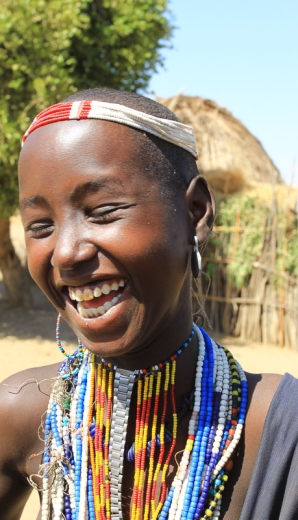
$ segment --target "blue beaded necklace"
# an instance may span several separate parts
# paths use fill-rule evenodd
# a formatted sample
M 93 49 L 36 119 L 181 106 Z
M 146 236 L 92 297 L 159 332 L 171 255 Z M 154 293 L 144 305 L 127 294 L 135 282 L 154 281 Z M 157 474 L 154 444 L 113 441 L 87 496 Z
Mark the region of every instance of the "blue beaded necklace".
M 229 352 L 213 342 L 203 329 L 196 328 L 199 341 L 199 352 L 194 393 L 194 401 L 186 446 L 175 477 L 157 516 L 152 511 L 150 519 L 189 520 L 215 519 L 219 517 L 222 497 L 229 473 L 233 465 L 231 457 L 240 438 L 245 419 L 247 402 L 247 385 L 244 372 Z M 68 520 L 114 520 L 122 518 L 120 497 L 117 507 L 119 514 L 98 513 L 94 494 L 96 486 L 92 469 L 90 443 L 97 442 L 93 424 L 88 417 L 88 407 L 93 383 L 90 367 L 90 354 L 80 343 L 78 349 L 61 366 L 50 398 L 48 410 L 44 425 L 45 435 L 45 446 L 43 464 L 41 471 L 43 478 L 43 495 L 42 520 L 47 520 L 51 504 L 54 511 L 54 519 L 64 517 Z M 154 367 L 136 373 L 137 377 L 147 377 L 151 374 L 163 370 L 164 362 Z M 179 351 L 166 362 L 169 363 L 187 347 L 194 334 L 194 326 L 190 336 Z M 108 364 L 103 359 L 100 365 L 105 369 L 115 374 L 119 369 Z M 108 466 L 113 467 L 113 451 Z M 122 484 L 118 484 L 118 495 Z M 124 462 L 119 461 L 119 469 Z M 114 442 L 111 438 L 111 448 Z

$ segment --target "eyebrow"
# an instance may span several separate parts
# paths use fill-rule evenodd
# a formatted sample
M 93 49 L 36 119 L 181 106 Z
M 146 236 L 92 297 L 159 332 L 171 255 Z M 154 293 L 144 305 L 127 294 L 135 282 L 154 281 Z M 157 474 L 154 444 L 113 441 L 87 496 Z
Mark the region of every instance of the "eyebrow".
M 117 188 L 119 188 L 119 193 L 123 193 L 123 184 L 120 179 L 110 178 L 105 179 L 90 181 L 85 182 L 75 187 L 70 193 L 70 198 L 72 202 L 76 202 L 86 195 L 90 194 L 94 194 L 101 190 L 109 191 L 110 187 L 113 191 L 113 193 L 117 192 Z
M 35 195 L 34 196 L 24 199 L 19 202 L 19 205 L 21 209 L 25 209 L 27 207 L 48 206 L 48 202 L 47 201 L 43 196 Z
M 85 196 L 89 194 L 93 194 L 103 189 L 108 190 L 111 188 L 113 189 L 113 193 L 117 192 L 117 188 L 119 188 L 119 193 L 123 193 L 123 182 L 119 179 L 108 178 L 98 181 L 88 181 L 81 184 L 75 187 L 70 193 L 70 198 L 72 202 L 76 202 Z M 24 209 L 28 207 L 48 206 L 48 202 L 43 196 L 39 195 L 34 195 L 34 196 L 21 200 L 19 204 L 21 209 Z

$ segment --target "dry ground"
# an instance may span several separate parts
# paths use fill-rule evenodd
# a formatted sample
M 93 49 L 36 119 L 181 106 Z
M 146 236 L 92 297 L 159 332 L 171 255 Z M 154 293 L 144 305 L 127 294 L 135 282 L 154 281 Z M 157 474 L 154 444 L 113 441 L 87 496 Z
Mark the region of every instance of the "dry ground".
M 56 313 L 37 289 L 32 286 L 34 297 L 34 306 L 32 310 L 9 309 L 6 303 L 3 285 L 0 280 L 0 381 L 11 374 L 26 368 L 62 361 L 62 357 L 55 343 L 55 329 Z M 255 372 L 267 372 L 282 373 L 289 372 L 298 378 L 298 352 L 267 345 L 253 344 L 229 337 L 219 337 L 219 341 L 233 352 L 235 356 L 246 371 Z M 38 510 L 38 501 L 36 492 L 34 492 L 26 507 L 22 516 L 22 520 L 35 520 Z M 24 249 L 19 219 L 15 219 L 12 230 L 13 234 L 12 238 L 22 256 Z M 75 345 L 75 337 L 65 324 L 62 328 L 63 345 L 71 350 Z

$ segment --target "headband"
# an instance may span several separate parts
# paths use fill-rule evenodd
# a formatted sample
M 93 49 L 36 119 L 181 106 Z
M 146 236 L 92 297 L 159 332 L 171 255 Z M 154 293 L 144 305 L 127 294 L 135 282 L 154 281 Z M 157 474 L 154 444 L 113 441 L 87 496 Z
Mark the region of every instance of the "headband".
M 57 122 L 69 120 L 75 120 L 94 119 L 105 120 L 127 125 L 140 130 L 147 132 L 182 148 L 189 152 L 197 159 L 196 143 L 192 127 L 179 122 L 161 118 L 118 104 L 95 101 L 86 100 L 61 103 L 56 104 L 40 112 L 33 121 L 26 132 L 23 137 L 22 144 L 26 141 L 27 137 L 35 130 L 45 125 Z

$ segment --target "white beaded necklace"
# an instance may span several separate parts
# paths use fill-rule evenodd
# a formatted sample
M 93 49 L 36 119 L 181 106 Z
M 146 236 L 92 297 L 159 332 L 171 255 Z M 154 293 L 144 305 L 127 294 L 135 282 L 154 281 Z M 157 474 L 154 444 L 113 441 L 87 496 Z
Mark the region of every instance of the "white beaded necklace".
M 221 492 L 227 479 L 227 464 L 239 441 L 243 427 L 247 398 L 247 386 L 244 372 L 228 351 L 224 350 L 209 338 L 204 331 L 197 328 L 199 348 L 196 370 L 193 408 L 188 428 L 188 437 L 184 451 L 171 487 L 160 509 L 152 512 L 150 519 L 155 520 L 160 519 L 179 520 L 183 518 L 194 520 L 194 510 L 200 518 L 218 518 L 221 506 Z M 78 374 L 74 375 L 73 390 L 69 389 L 66 377 L 69 370 L 73 373 L 77 362 L 75 356 L 68 360 L 61 369 L 50 397 L 46 420 L 47 430 L 45 445 L 44 462 L 41 471 L 43 478 L 42 520 L 48 520 L 52 504 L 55 520 L 65 519 L 70 520 L 90 520 L 100 518 L 92 513 L 95 506 L 92 496 L 94 485 L 90 479 L 90 403 L 92 387 L 91 354 L 86 350 Z M 132 390 L 136 378 L 143 377 L 138 370 L 133 372 L 113 367 L 113 405 L 109 443 L 109 457 L 105 463 L 109 466 L 110 515 L 99 517 L 123 520 L 122 505 L 122 485 L 126 436 Z M 65 405 L 65 398 L 72 393 L 70 405 Z M 158 366 L 153 368 L 153 373 L 158 374 Z

